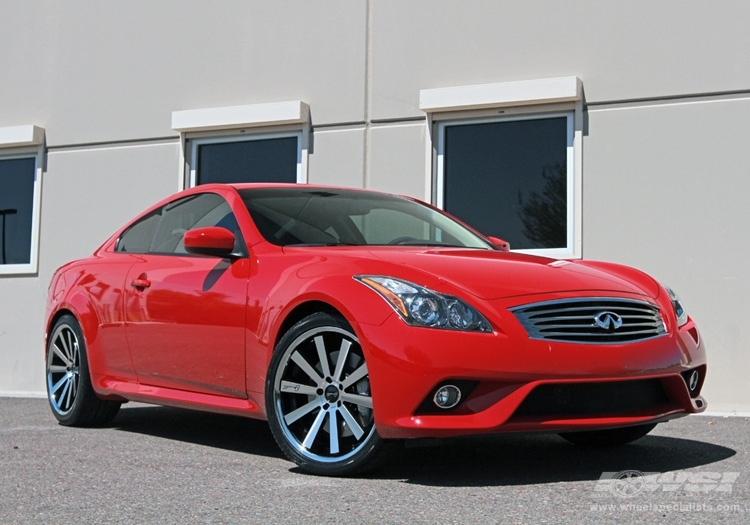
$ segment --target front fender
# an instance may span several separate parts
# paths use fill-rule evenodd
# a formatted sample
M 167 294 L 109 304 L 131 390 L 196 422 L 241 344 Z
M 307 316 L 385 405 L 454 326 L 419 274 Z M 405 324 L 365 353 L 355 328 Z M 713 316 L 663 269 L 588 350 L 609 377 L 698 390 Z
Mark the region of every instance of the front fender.
M 248 330 L 247 383 L 248 393 L 263 393 L 265 386 L 265 377 L 275 344 L 290 326 L 290 320 L 295 321 L 300 317 L 321 310 L 335 310 L 349 323 L 357 337 L 362 340 L 364 331 L 361 325 L 382 325 L 393 312 L 389 305 L 374 292 L 355 280 L 352 276 L 334 275 L 301 278 L 294 274 L 278 283 L 269 293 L 259 322 L 255 331 Z M 367 356 L 368 348 L 363 344 L 363 350 Z
M 274 336 L 279 336 L 278 331 L 289 314 L 305 303 L 316 302 L 326 303 L 339 312 L 349 323 L 357 333 L 361 333 L 358 329 L 359 324 L 381 325 L 394 310 L 378 295 L 370 289 L 352 277 L 340 277 L 322 277 L 308 283 L 299 291 L 289 290 L 291 297 L 286 297 L 286 302 L 277 310 L 278 314 L 272 321 L 271 332 Z M 280 296 L 279 301 L 285 301 Z

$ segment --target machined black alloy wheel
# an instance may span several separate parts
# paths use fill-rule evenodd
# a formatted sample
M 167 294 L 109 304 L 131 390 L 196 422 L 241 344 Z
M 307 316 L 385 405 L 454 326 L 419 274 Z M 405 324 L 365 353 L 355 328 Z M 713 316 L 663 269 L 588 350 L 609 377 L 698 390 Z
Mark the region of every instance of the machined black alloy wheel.
M 266 402 L 270 426 L 276 440 L 283 452 L 305 470 L 322 475 L 349 475 L 372 467 L 388 444 L 379 437 L 375 428 L 369 374 L 363 351 L 355 334 L 342 318 L 324 313 L 318 313 L 305 318 L 288 331 L 278 344 L 269 368 L 266 391 Z
M 50 404 L 55 414 L 64 417 L 74 408 L 79 388 L 81 359 L 79 338 L 70 324 L 58 323 L 50 338 L 47 360 L 47 387 Z
M 120 402 L 99 399 L 92 388 L 84 339 L 79 322 L 71 315 L 64 315 L 55 323 L 48 340 L 46 366 L 46 378 L 49 403 L 53 413 L 61 424 L 71 426 L 89 426 L 105 424 L 115 416 L 121 406 Z

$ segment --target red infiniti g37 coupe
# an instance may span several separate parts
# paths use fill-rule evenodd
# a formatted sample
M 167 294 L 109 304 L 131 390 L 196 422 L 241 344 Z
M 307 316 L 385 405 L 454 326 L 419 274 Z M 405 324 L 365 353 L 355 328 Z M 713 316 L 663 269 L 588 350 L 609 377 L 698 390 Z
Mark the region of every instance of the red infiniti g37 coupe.
M 325 475 L 348 475 L 377 465 L 396 440 L 513 431 L 551 431 L 576 444 L 620 445 L 645 436 L 658 422 L 706 410 L 700 394 L 706 371 L 705 351 L 697 329 L 672 291 L 638 270 L 612 263 L 556 260 L 510 252 L 500 239 L 488 238 L 441 211 L 413 199 L 369 191 L 312 186 L 311 185 L 202 185 L 160 202 L 115 233 L 92 256 L 62 266 L 51 280 L 46 315 L 46 379 L 52 413 L 65 426 L 105 425 L 128 400 L 267 419 L 281 450 L 304 470 Z

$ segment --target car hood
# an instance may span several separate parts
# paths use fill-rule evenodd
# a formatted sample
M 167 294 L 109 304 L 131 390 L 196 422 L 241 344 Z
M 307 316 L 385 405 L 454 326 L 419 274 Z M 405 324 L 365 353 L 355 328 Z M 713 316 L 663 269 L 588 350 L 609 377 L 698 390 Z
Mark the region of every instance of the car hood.
M 499 251 L 440 249 L 395 251 L 397 250 L 370 250 L 372 257 L 407 268 L 397 273 L 405 276 L 410 274 L 417 278 L 417 274 L 423 272 L 429 275 L 431 280 L 446 282 L 479 298 L 489 300 L 525 295 L 575 291 L 604 292 L 644 295 L 655 298 L 658 294 L 658 284 L 651 278 L 639 271 L 620 265 L 587 261 L 568 261 Z M 426 285 L 424 278 L 416 284 Z

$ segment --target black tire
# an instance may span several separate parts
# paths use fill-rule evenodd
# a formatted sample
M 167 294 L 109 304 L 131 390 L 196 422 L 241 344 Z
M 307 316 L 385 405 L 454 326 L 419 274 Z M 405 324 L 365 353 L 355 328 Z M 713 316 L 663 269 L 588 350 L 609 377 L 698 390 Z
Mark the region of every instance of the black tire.
M 392 443 L 381 439 L 375 428 L 368 372 L 360 344 L 352 329 L 343 318 L 325 313 L 316 313 L 305 318 L 292 327 L 279 341 L 269 366 L 266 384 L 266 408 L 272 434 L 284 454 L 301 468 L 315 474 L 331 476 L 344 476 L 363 473 L 379 465 L 392 448 Z
M 72 315 L 66 314 L 55 323 L 48 340 L 46 366 L 46 378 L 48 398 L 53 414 L 63 426 L 99 426 L 110 422 L 119 410 L 121 402 L 98 399 L 92 387 L 88 364 L 85 342 L 79 323 Z
M 621 446 L 641 438 L 648 434 L 656 425 L 656 423 L 603 430 L 567 432 L 558 434 L 563 438 L 576 445 L 594 447 L 610 447 Z

